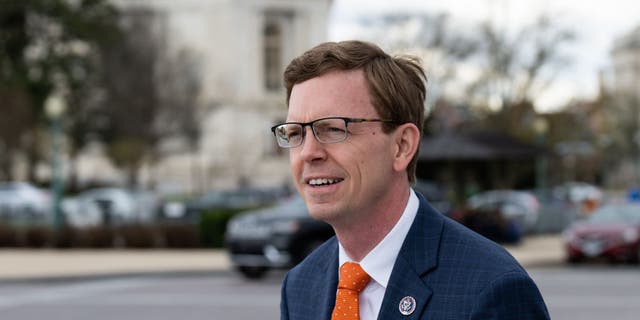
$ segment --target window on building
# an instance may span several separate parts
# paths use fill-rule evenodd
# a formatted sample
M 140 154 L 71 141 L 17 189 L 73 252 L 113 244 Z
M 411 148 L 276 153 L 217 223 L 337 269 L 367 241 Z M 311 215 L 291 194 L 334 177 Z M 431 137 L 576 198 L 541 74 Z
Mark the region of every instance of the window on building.
M 282 73 L 283 39 L 282 28 L 276 20 L 267 17 L 263 32 L 264 46 L 264 82 L 265 88 L 269 91 L 277 91 L 281 89 L 282 85 L 281 81 Z

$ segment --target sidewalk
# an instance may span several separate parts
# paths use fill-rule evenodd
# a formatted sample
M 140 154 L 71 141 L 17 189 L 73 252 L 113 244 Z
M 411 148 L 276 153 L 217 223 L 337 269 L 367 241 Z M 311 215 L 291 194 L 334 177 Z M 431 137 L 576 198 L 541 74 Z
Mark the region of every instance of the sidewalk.
M 59 279 L 65 279 L 89 277 L 104 277 L 122 275 L 176 273 L 206 273 L 227 272 L 231 270 L 231 265 L 225 251 L 221 249 L 210 250 L 58 250 L 0 249 L 0 281 Z M 563 260 L 562 239 L 558 234 L 549 236 L 534 236 L 526 238 L 520 245 L 506 247 L 517 260 L 526 267 L 560 264 Z
M 0 249 L 0 281 L 13 280 L 60 279 L 70 278 L 103 277 L 119 275 L 175 273 L 209 273 L 227 271 L 231 269 L 228 257 L 224 250 L 96 250 L 56 250 Z
M 504 246 L 525 268 L 532 267 L 556 265 L 563 263 L 565 258 L 564 245 L 562 235 L 558 234 L 554 234 L 550 235 L 542 235 L 530 236 L 524 239 L 524 241 L 517 246 Z

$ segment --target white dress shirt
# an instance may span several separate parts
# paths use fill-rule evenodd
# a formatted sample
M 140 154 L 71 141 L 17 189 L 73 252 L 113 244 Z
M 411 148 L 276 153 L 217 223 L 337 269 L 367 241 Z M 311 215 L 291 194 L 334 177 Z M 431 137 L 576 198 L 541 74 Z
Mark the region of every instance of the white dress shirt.
M 396 224 L 391 230 L 359 263 L 365 272 L 371 276 L 371 280 L 359 296 L 360 320 L 373 320 L 377 319 L 392 270 L 402 245 L 417 213 L 419 205 L 419 201 L 414 191 L 411 188 L 409 200 L 400 218 Z M 348 255 L 341 244 L 339 242 L 339 266 L 346 262 L 353 261 Z

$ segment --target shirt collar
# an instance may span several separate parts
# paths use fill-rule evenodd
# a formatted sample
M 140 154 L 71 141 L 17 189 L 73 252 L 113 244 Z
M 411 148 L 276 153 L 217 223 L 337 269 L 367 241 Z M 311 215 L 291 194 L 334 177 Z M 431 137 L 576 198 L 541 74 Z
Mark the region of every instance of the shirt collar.
M 394 264 L 415 217 L 419 206 L 419 201 L 414 191 L 410 188 L 410 196 L 406 206 L 399 220 L 391 230 L 359 263 L 365 272 L 371 276 L 371 278 L 386 289 Z M 348 261 L 352 261 L 341 244 L 339 242 L 339 266 Z

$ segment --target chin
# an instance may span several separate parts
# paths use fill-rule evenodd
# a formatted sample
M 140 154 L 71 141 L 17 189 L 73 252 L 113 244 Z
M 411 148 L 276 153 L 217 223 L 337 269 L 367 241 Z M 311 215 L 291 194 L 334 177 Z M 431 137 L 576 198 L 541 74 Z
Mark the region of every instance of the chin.
M 336 209 L 326 204 L 307 204 L 310 216 L 314 219 L 324 221 L 328 223 L 336 219 L 339 214 Z

